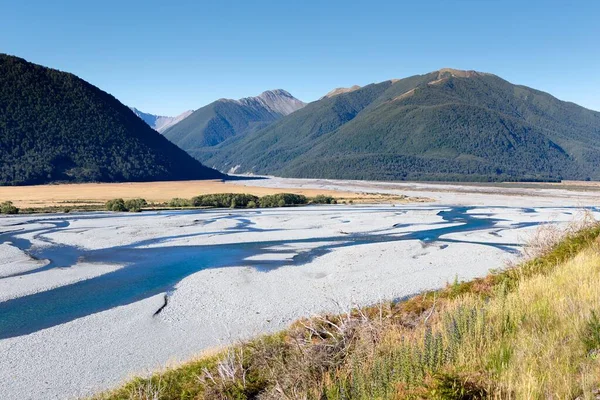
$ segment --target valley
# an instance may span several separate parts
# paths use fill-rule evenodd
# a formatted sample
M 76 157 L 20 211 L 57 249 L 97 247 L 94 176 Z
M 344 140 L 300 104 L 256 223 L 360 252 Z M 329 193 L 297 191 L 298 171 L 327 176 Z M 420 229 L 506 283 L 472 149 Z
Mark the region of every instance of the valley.
M 138 214 L 84 213 L 19 216 L 0 218 L 0 350 L 4 356 L 0 361 L 0 382 L 12 381 L 4 399 L 33 396 L 49 398 L 87 395 L 113 387 L 133 375 L 145 374 L 252 336 L 285 328 L 297 318 L 325 312 L 342 313 L 350 307 L 373 304 L 382 299 L 402 299 L 424 290 L 438 288 L 456 279 L 470 280 L 519 257 L 523 243 L 543 224 L 565 226 L 581 219 L 585 210 L 598 217 L 599 192 L 568 189 L 505 188 L 465 185 L 455 189 L 448 185 L 305 180 L 261 179 L 262 190 L 291 189 L 336 193 L 406 194 L 431 196 L 431 202 L 340 205 L 248 210 L 209 210 L 145 212 Z M 247 181 L 228 184 L 250 192 Z M 35 356 L 41 345 L 45 349 L 43 359 Z
M 447 1 L 409 2 L 242 2 L 154 1 L 52 2 L 33 0 L 2 4 L 0 64 L 0 400 L 600 400 L 600 61 L 598 50 L 600 2 Z

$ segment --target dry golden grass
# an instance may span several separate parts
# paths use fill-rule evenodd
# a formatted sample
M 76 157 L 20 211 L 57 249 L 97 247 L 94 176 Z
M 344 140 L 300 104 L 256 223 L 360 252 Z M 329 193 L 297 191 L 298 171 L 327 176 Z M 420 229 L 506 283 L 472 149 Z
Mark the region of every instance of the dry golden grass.
M 135 379 L 119 389 L 94 397 L 101 400 L 184 399 L 318 399 L 322 400 L 363 399 L 593 399 L 600 394 L 600 251 L 600 225 L 592 224 L 577 232 L 570 232 L 558 242 L 543 237 L 541 248 L 546 248 L 545 252 L 510 270 L 502 271 L 471 282 L 453 284 L 442 290 L 418 296 L 404 303 L 384 303 L 339 315 L 319 316 L 299 321 L 282 333 L 266 336 L 228 348 L 219 354 L 166 370 L 146 379 Z
M 471 335 L 466 336 L 451 369 L 455 371 L 469 371 L 486 378 L 488 397 L 522 399 L 559 399 L 574 398 L 581 395 L 588 399 L 600 383 L 600 362 L 589 355 L 580 337 L 593 311 L 600 310 L 600 255 L 598 248 L 594 247 L 585 251 L 553 271 L 550 275 L 539 275 L 522 281 L 516 291 L 505 293 L 501 291 L 490 301 L 477 296 L 467 295 L 451 303 L 444 312 L 455 315 L 459 309 L 480 310 Z
M 245 193 L 260 196 L 282 193 L 302 194 L 308 197 L 313 197 L 320 194 L 332 196 L 337 199 L 356 202 L 411 201 L 418 201 L 424 199 L 417 199 L 380 195 L 328 190 L 286 188 L 269 188 L 253 186 L 250 179 L 243 185 L 215 180 L 203 181 L 148 182 L 134 183 L 95 183 L 28 186 L 0 186 L 0 201 L 10 200 L 19 208 L 33 208 L 86 205 L 100 205 L 111 199 L 118 198 L 128 199 L 137 198 L 142 198 L 151 203 L 162 203 L 176 197 L 183 198 L 190 198 L 204 194 L 227 193 Z

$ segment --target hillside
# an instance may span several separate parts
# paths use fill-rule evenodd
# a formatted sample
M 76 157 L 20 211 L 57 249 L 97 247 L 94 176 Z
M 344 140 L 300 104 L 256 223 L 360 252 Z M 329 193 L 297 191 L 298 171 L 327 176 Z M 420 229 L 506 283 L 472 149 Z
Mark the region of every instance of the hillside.
M 533 244 L 538 247 L 538 256 L 524 261 L 519 265 L 467 282 L 455 282 L 438 291 L 422 293 L 407 300 L 382 301 L 378 304 L 337 315 L 319 315 L 298 321 L 285 331 L 252 339 L 194 359 L 184 364 L 162 370 L 149 377 L 135 378 L 119 388 L 93 397 L 98 400 L 137 399 L 157 398 L 173 400 L 183 398 L 206 399 L 390 399 L 595 399 L 600 393 L 600 311 L 598 278 L 600 280 L 599 225 L 592 224 L 557 241 Z
M 191 154 L 195 154 L 203 148 L 209 148 L 218 144 L 229 138 L 238 138 L 250 132 L 254 132 L 303 107 L 305 104 L 287 92 L 281 89 L 264 92 L 256 97 L 250 97 L 237 100 L 221 99 L 199 109 L 182 121 L 163 132 L 167 138 Z
M 176 124 L 186 118 L 193 113 L 193 110 L 189 110 L 182 113 L 177 116 L 173 117 L 163 116 L 156 115 L 143 112 L 134 107 L 129 107 L 132 111 L 152 128 L 160 133 L 164 132 L 165 130 Z
M 546 93 L 522 86 L 514 85 L 495 75 L 470 71 L 443 69 L 432 73 L 345 90 L 338 90 L 265 128 L 239 139 L 224 141 L 220 146 L 191 153 L 202 161 L 223 171 L 234 170 L 239 173 L 270 174 L 289 177 L 394 180 L 471 180 L 475 181 L 584 179 L 600 179 L 600 113 L 557 99 Z
M 0 54 L 0 185 L 19 185 L 58 182 L 87 182 L 142 181 L 222 178 L 223 174 L 202 165 L 148 126 L 129 109 L 112 96 L 71 74 L 33 64 L 17 57 Z

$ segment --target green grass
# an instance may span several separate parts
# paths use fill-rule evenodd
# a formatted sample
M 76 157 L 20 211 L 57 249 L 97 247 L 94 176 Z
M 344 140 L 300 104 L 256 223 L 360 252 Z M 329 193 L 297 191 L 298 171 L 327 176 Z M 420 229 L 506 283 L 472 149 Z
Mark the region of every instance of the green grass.
M 261 337 L 226 349 L 215 355 L 159 372 L 148 378 L 138 378 L 113 391 L 100 394 L 95 399 L 253 399 L 260 395 L 260 399 L 476 399 L 480 398 L 515 399 L 576 398 L 592 399 L 594 391 L 600 386 L 600 254 L 600 225 L 594 224 L 568 235 L 536 257 L 517 266 L 468 282 L 455 282 L 438 291 L 425 293 L 399 303 L 389 302 L 354 310 L 344 315 L 327 315 L 300 320 L 281 333 Z

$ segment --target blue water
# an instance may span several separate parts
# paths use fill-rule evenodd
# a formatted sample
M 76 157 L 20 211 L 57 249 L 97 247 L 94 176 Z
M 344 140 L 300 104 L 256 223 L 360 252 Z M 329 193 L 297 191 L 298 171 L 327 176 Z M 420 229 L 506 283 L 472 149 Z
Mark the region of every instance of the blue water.
M 93 214 L 62 216 L 54 218 L 34 218 L 20 223 L 22 230 L 0 233 L 0 243 L 9 241 L 35 258 L 51 260 L 48 265 L 19 275 L 31 274 L 51 268 L 69 267 L 81 260 L 89 262 L 123 264 L 123 268 L 94 278 L 0 303 L 0 339 L 24 335 L 95 313 L 141 300 L 157 294 L 173 290 L 176 284 L 187 276 L 203 269 L 245 265 L 252 266 L 267 273 L 270 269 L 293 265 L 301 265 L 336 248 L 379 242 L 418 240 L 424 245 L 439 244 L 441 249 L 459 241 L 440 237 L 446 234 L 488 229 L 503 221 L 470 207 L 455 207 L 437 212 L 445 222 L 431 224 L 429 229 L 407 233 L 395 233 L 392 228 L 407 227 L 402 221 L 402 214 L 410 208 L 392 208 L 386 209 L 398 217 L 388 228 L 357 234 L 342 234 L 325 238 L 321 237 L 296 240 L 276 240 L 222 245 L 143 247 L 185 237 L 224 234 L 220 231 L 160 237 L 123 246 L 97 250 L 93 250 L 53 243 L 44 238 L 51 233 L 69 229 L 73 220 L 104 218 L 114 218 L 109 214 Z M 270 247 L 303 243 L 321 243 L 326 241 L 339 242 L 335 244 L 320 245 L 309 251 L 298 254 L 290 260 L 258 261 L 246 261 L 248 257 L 259 254 L 284 252 L 271 250 Z M 266 231 L 255 227 L 249 216 L 262 212 L 258 211 L 234 212 L 210 219 L 199 219 L 192 222 L 206 226 L 221 218 L 233 219 L 237 224 L 224 232 L 262 232 Z M 480 242 L 468 242 L 497 248 L 511 252 L 517 251 L 518 244 Z M 48 247 L 34 249 L 30 241 L 20 236 L 26 233 L 33 233 L 36 238 L 47 242 Z M 347 209 L 348 213 L 359 212 L 380 212 L 383 208 L 367 208 L 353 207 Z M 537 223 L 521 223 L 511 227 L 518 228 L 530 226 Z M 185 214 L 201 217 L 202 211 L 185 212 Z M 157 217 L 169 215 L 173 212 L 155 213 Z M 31 223 L 43 224 L 32 228 L 26 228 Z M 457 226 L 445 226 L 448 222 L 461 224 Z M 148 217 L 147 213 L 137 215 Z

